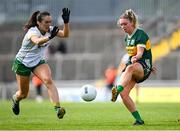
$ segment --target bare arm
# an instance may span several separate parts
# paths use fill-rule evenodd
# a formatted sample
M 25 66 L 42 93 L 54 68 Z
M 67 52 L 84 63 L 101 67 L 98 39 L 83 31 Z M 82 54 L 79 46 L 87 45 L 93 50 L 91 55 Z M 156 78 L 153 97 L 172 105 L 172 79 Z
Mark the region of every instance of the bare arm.
M 58 34 L 59 30 L 57 26 L 54 26 L 51 32 L 50 31 L 50 36 L 40 36 L 42 37 L 35 35 L 31 36 L 30 40 L 35 44 L 36 44 L 40 45 L 45 43 L 51 39 L 52 39 Z
M 136 55 L 137 59 L 140 59 L 142 56 L 144 52 L 144 49 L 146 48 L 138 46 L 137 49 L 137 54 Z
M 30 40 L 35 44 L 36 44 L 40 45 L 45 43 L 49 41 L 51 39 L 47 36 L 39 37 L 35 35 L 33 36 L 31 36 Z M 59 30 L 56 36 L 64 38 L 62 37 L 68 37 L 69 35 L 69 24 L 67 23 L 68 24 L 64 24 L 64 26 L 63 30 Z
M 59 31 L 57 35 L 57 36 L 62 38 L 70 36 L 69 35 L 69 23 L 65 24 L 64 23 L 64 27 L 63 30 L 59 30 Z
M 35 44 L 41 45 L 42 44 L 47 43 L 45 42 L 49 41 L 49 37 L 45 36 L 44 37 L 40 37 L 33 35 L 35 36 L 33 36 L 29 39 Z
M 146 48 L 139 46 L 137 48 L 137 54 L 131 58 L 131 62 L 134 63 L 141 58 L 144 52 L 144 49 Z
M 62 11 L 62 18 L 64 22 L 64 25 L 63 30 L 59 30 L 58 34 L 57 35 L 58 37 L 62 37 L 62 38 L 70 36 L 69 35 L 69 24 L 70 14 L 70 10 L 67 8 L 63 8 Z

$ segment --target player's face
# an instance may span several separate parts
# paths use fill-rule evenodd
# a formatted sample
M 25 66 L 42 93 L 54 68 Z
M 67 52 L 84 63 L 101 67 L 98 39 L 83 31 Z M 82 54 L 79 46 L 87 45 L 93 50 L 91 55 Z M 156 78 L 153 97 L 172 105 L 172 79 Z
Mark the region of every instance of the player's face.
M 118 23 L 123 30 L 130 35 L 131 35 L 134 29 L 134 27 L 133 23 L 129 21 L 129 20 L 124 18 L 120 18 L 118 22 Z
M 49 30 L 49 28 L 52 22 L 52 20 L 51 16 L 46 16 L 42 18 L 44 19 L 40 22 L 38 22 L 39 28 L 40 30 L 44 32 L 48 32 Z

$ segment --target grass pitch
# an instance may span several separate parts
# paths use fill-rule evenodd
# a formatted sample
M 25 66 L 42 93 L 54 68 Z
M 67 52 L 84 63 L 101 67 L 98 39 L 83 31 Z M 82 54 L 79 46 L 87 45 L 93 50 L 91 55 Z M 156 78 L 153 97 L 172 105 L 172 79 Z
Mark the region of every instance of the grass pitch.
M 0 101 L 0 129 L 3 130 L 180 130 L 180 103 L 156 103 L 158 104 L 145 103 L 137 104 L 137 107 L 142 116 L 145 121 L 145 126 L 133 126 L 134 120 L 130 113 L 126 109 L 123 104 L 118 102 L 114 103 L 109 102 L 105 103 L 98 103 L 94 102 L 84 103 L 60 103 L 66 108 L 66 114 L 62 120 L 58 119 L 52 105 L 49 101 L 45 101 L 39 104 L 35 101 L 25 100 L 20 103 L 21 111 L 19 116 L 14 115 L 11 110 L 11 101 Z

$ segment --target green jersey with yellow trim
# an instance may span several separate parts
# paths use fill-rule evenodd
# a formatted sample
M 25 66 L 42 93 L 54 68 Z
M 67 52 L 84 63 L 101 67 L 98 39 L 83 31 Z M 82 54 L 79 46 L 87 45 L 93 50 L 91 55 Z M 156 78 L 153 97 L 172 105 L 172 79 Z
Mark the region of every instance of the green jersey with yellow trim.
M 152 66 L 152 60 L 151 45 L 148 35 L 141 29 L 137 28 L 139 29 L 135 29 L 131 36 L 127 35 L 126 36 L 125 38 L 126 48 L 128 55 L 130 56 L 129 59 L 130 60 L 133 55 L 134 57 L 137 53 L 137 48 L 138 46 L 143 47 L 145 48 L 144 52 L 142 56 L 143 57 L 138 60 L 143 61 L 144 61 L 149 68 L 153 67 Z

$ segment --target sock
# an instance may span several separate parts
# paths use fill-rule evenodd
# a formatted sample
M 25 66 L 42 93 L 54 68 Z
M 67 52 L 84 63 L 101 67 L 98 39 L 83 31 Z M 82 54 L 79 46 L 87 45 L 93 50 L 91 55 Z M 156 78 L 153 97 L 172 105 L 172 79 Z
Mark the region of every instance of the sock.
M 136 112 L 132 112 L 132 114 L 135 119 L 139 121 L 142 121 L 142 119 L 139 113 L 137 112 L 139 111 L 134 111 Z
M 60 104 L 58 103 L 54 103 L 54 107 L 55 111 L 58 111 L 56 110 L 60 108 Z
M 117 85 L 117 90 L 119 93 L 123 91 L 124 87 L 120 85 L 118 87 Z

